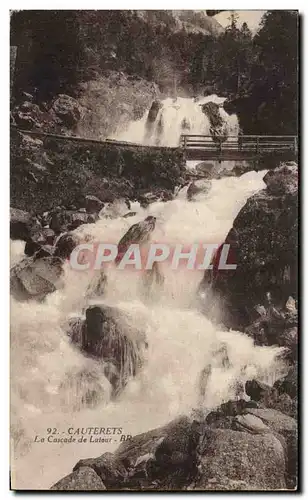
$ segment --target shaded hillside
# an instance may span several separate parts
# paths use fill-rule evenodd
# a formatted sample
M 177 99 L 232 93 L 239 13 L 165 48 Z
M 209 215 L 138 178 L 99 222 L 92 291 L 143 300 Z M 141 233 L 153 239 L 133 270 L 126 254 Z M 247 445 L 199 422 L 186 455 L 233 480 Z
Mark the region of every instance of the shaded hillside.
M 39 100 L 47 99 L 60 92 L 73 95 L 79 83 L 98 78 L 109 70 L 115 70 L 156 82 L 163 88 L 172 88 L 175 77 L 180 85 L 190 84 L 190 61 L 200 45 L 206 39 L 218 36 L 224 30 L 215 19 L 209 18 L 201 11 L 25 11 L 13 12 L 11 18 L 11 45 L 18 45 L 15 79 L 15 95 L 18 96 L 22 90 L 32 92 L 36 87 Z

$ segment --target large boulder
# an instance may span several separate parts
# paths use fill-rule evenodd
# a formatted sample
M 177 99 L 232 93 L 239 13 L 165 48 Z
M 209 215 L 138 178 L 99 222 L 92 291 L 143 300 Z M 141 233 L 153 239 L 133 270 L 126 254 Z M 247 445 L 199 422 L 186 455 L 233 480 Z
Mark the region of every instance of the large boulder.
M 97 216 L 91 213 L 92 214 L 87 213 L 85 209 L 75 210 L 67 210 L 61 207 L 59 207 L 50 214 L 50 228 L 57 234 L 73 230 L 84 224 L 88 224 L 96 222 Z
M 65 127 L 71 128 L 76 126 L 82 116 L 83 109 L 78 102 L 73 97 L 63 94 L 59 94 L 54 100 L 50 109 L 50 113 L 58 119 L 62 121 Z
M 105 485 L 95 471 L 89 467 L 81 467 L 77 469 L 77 470 L 63 478 L 55 484 L 50 488 L 51 490 L 64 491 L 93 491 L 97 490 L 101 491 L 106 489 Z
M 81 319 L 75 319 L 69 322 L 68 334 L 72 342 L 86 355 L 104 361 L 105 374 L 113 388 L 113 396 L 117 395 L 127 383 L 130 378 L 136 376 L 143 364 L 144 360 L 144 350 L 147 346 L 143 332 L 137 330 L 130 323 L 126 315 L 116 308 L 103 305 L 94 305 L 86 309 L 85 316 L 85 320 Z
M 14 240 L 22 240 L 27 241 L 33 234 L 37 233 L 40 229 L 40 225 L 38 221 L 29 213 L 25 211 L 14 208 L 10 208 L 10 238 Z
M 297 484 L 297 450 L 298 446 L 297 423 L 295 419 L 275 409 L 261 408 L 252 408 L 245 411 L 261 419 L 263 423 L 269 427 L 275 434 L 283 436 L 286 443 L 286 477 L 287 487 L 291 489 L 295 488 Z
M 61 277 L 63 273 L 62 266 L 62 260 L 56 257 L 46 257 L 37 259 L 34 257 L 26 258 L 11 268 L 10 275 L 10 288 L 12 296 L 17 300 L 43 300 L 46 296 L 62 286 Z
M 213 292 L 221 299 L 223 308 L 226 312 L 225 322 L 234 327 L 244 327 L 252 322 L 252 310 L 258 304 L 264 304 L 270 294 L 272 305 L 279 307 L 285 304 L 289 297 L 297 298 L 297 260 L 298 238 L 298 202 L 295 166 L 283 165 L 264 178 L 269 187 L 250 197 L 234 221 L 232 231 L 237 233 L 237 240 L 234 244 L 234 252 L 237 257 L 237 267 L 235 271 L 218 273 L 213 285 Z
M 28 130 L 32 129 L 37 130 L 43 129 L 45 131 L 54 123 L 54 119 L 47 111 L 42 111 L 38 105 L 32 102 L 28 101 L 24 101 L 12 110 L 12 115 L 17 126 L 23 129 Z
M 197 455 L 196 451 L 199 438 L 199 428 L 186 417 L 181 417 L 162 427 L 158 428 L 133 437 L 121 444 L 114 454 L 106 453 L 99 457 L 79 461 L 74 468 L 75 472 L 82 467 L 90 467 L 97 473 L 108 489 L 155 490 L 173 490 L 180 489 L 189 484 L 196 473 Z
M 200 460 L 198 477 L 193 486 L 194 490 L 280 490 L 286 488 L 285 477 L 285 463 L 284 450 L 280 441 L 270 433 L 260 434 L 252 434 L 225 429 L 210 429 L 205 433 L 200 448 Z
M 158 100 L 154 100 L 152 103 L 152 104 L 148 113 L 147 119 L 147 123 L 151 123 L 155 122 L 156 119 L 159 111 L 162 107 L 162 103 Z
M 211 183 L 209 180 L 205 179 L 203 180 L 197 180 L 192 182 L 189 186 L 187 190 L 187 197 L 188 201 L 192 201 L 197 196 L 201 194 L 206 195 L 208 194 L 211 188 Z
M 298 336 L 298 330 L 297 326 L 298 322 L 298 314 L 295 300 L 290 296 L 284 307 L 277 308 L 271 305 L 264 310 L 264 314 L 262 314 L 245 329 L 246 334 L 252 337 L 256 345 L 278 345 L 285 348 L 285 355 L 293 364 L 297 358 Z M 294 306 L 291 310 L 288 306 L 292 302 Z

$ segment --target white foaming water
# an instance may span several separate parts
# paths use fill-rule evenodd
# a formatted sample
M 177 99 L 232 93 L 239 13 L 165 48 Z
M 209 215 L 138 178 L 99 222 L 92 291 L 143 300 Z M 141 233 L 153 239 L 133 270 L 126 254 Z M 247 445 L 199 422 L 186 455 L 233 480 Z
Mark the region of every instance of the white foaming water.
M 64 288 L 48 296 L 44 304 L 12 302 L 11 317 L 11 345 L 12 387 L 11 392 L 12 434 L 16 450 L 12 452 L 12 480 L 20 488 L 45 489 L 70 472 L 78 459 L 93 457 L 116 448 L 118 444 L 69 444 L 33 443 L 35 436 L 47 437 L 46 428 L 56 428 L 59 436 L 67 436 L 68 427 L 122 427 L 123 433 L 134 435 L 166 423 L 180 414 L 190 415 L 193 409 L 200 408 L 208 410 L 236 395 L 236 382 L 255 377 L 272 382 L 285 369 L 276 358 L 279 348 L 253 346 L 252 340 L 240 332 L 228 331 L 211 323 L 196 307 L 194 296 L 202 273 L 180 269 L 172 272 L 165 264 L 162 270 L 165 276 L 164 286 L 151 298 L 146 296 L 140 282 L 143 277 L 133 271 L 124 271 L 108 268 L 108 289 L 101 302 L 116 307 L 129 317 L 130 323 L 145 333 L 149 346 L 144 367 L 140 375 L 130 382 L 116 401 L 109 401 L 109 384 L 102 373 L 102 364 L 86 358 L 69 343 L 63 327 L 69 315 L 79 314 L 86 305 L 84 295 L 91 278 L 91 272 L 78 272 L 66 267 Z M 150 215 L 157 216 L 157 225 L 152 238 L 166 243 L 222 242 L 231 226 L 234 219 L 248 197 L 264 187 L 262 172 L 250 172 L 239 178 L 226 178 L 212 182 L 212 187 L 206 199 L 201 196 L 194 202 L 186 202 L 184 189 L 174 201 L 152 203 L 146 211 L 135 202 L 131 208 L 138 214 L 131 218 L 101 219 L 95 224 L 80 227 L 76 232 L 82 238 L 90 235 L 96 241 L 117 243 L 130 226 Z M 80 398 L 93 383 L 86 380 L 78 385 L 78 374 L 82 372 L 92 373 L 101 388 L 102 400 L 95 408 L 81 407 Z M 200 396 L 198 385 L 202 369 L 210 364 L 212 368 L 204 396 Z M 219 350 L 222 346 L 227 350 L 230 363 L 228 369 L 221 366 Z
M 120 140 L 132 142 L 146 145 L 169 146 L 178 146 L 180 141 L 181 134 L 201 134 L 210 135 L 210 125 L 208 117 L 202 111 L 201 106 L 206 103 L 211 102 L 221 105 L 225 99 L 214 95 L 194 99 L 190 98 L 183 98 L 179 97 L 175 99 L 169 98 L 161 101 L 162 107 L 158 112 L 155 122 L 147 124 L 148 112 L 147 110 L 140 120 L 130 123 L 126 130 L 118 130 L 114 138 Z M 219 112 L 224 122 L 228 135 L 237 135 L 238 131 L 238 120 L 236 114 L 228 115 L 221 106 Z

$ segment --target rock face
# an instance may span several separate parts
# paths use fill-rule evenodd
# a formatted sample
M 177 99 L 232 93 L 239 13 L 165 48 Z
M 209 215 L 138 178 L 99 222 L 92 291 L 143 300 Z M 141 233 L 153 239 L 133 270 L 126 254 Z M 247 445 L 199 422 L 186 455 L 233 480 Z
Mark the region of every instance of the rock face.
M 297 239 L 298 231 L 297 225 L 298 211 L 297 182 L 296 169 L 294 165 L 285 164 L 264 177 L 268 187 L 257 193 L 249 199 L 234 221 L 233 228 L 238 236 L 234 251 L 237 257 L 237 270 L 231 273 L 225 272 L 218 273 L 213 288 L 217 295 L 221 297 L 225 307 L 232 314 L 233 319 L 226 317 L 224 322 L 235 321 L 233 326 L 242 327 L 252 323 L 252 310 L 258 304 L 264 304 L 270 293 L 270 303 L 278 307 L 284 306 L 290 296 L 296 299 L 297 293 L 297 263 L 296 259 L 298 243 Z
M 279 440 L 271 434 L 257 435 L 252 435 L 225 429 L 215 429 L 206 433 L 201 455 L 201 462 L 199 466 L 199 477 L 195 483 L 194 489 L 201 490 L 277 490 L 286 488 L 284 476 L 285 472 L 285 461 L 283 448 Z
M 101 480 L 94 470 L 88 467 L 82 467 L 65 477 L 52 486 L 50 490 L 65 491 L 84 491 L 105 490 L 106 488 Z

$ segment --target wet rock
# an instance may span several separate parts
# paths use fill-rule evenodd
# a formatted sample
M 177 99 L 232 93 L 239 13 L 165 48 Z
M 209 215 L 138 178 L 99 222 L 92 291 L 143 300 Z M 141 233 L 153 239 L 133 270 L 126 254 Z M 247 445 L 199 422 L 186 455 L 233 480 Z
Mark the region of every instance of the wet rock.
M 221 429 L 213 429 L 207 431 L 200 446 L 200 460 L 198 477 L 194 485 L 194 490 L 227 490 L 235 484 L 240 485 L 240 489 L 251 490 L 278 490 L 286 487 L 285 478 L 285 460 L 283 447 L 279 440 L 270 433 L 253 435 L 248 433 Z
M 31 299 L 41 301 L 49 294 L 53 292 L 58 288 L 62 286 L 61 277 L 63 272 L 62 269 L 62 260 L 55 257 L 46 257 L 38 259 L 32 258 L 26 258 L 12 268 L 10 274 L 10 287 L 12 296 L 18 300 L 29 300 Z
M 26 241 L 31 238 L 32 235 L 40 230 L 40 225 L 38 221 L 29 213 L 25 211 L 14 208 L 10 208 L 10 238 L 14 240 L 22 240 Z
M 107 283 L 107 277 L 104 271 L 105 270 L 101 270 L 96 272 L 88 287 L 85 295 L 87 299 L 94 299 L 94 298 L 103 296 L 106 289 Z
M 147 122 L 151 123 L 155 122 L 156 119 L 159 111 L 162 107 L 162 103 L 160 101 L 156 100 L 154 101 L 153 101 L 147 117 Z
M 246 382 L 245 387 L 246 394 L 251 397 L 251 399 L 255 401 L 260 402 L 267 407 L 273 407 L 277 401 L 278 397 L 278 391 L 274 388 L 267 385 L 257 380 L 251 380 Z
M 259 407 L 272 408 L 281 412 L 291 417 L 296 417 L 297 409 L 297 401 L 293 401 L 287 393 L 283 391 L 283 382 L 279 381 L 275 382 L 274 387 L 271 387 L 256 380 L 246 382 L 245 388 L 247 395 L 251 397 L 255 401 L 259 402 Z
M 26 242 L 26 243 L 24 251 L 25 255 L 30 257 L 32 256 L 41 249 L 41 245 L 38 243 L 30 239 Z
M 201 194 L 201 193 L 206 195 L 210 191 L 211 185 L 211 183 L 207 180 L 196 180 L 198 181 L 193 181 L 189 186 L 187 190 L 187 197 L 188 201 L 190 201 L 194 199 L 197 195 Z
M 219 105 L 213 102 L 208 102 L 200 106 L 202 110 L 202 111 L 209 119 L 211 126 L 215 128 L 222 126 L 223 122 L 223 120 L 220 114 L 219 109 Z
M 155 228 L 156 222 L 156 217 L 152 216 L 147 216 L 144 220 L 132 225 L 125 234 L 120 240 L 118 244 L 118 254 L 116 262 L 120 262 L 120 261 L 131 244 L 137 244 L 142 245 L 146 243 L 150 240 L 151 235 Z
M 78 245 L 78 241 L 77 237 L 73 234 L 68 232 L 64 234 L 59 237 L 55 244 L 54 252 L 54 256 L 63 259 L 68 259 L 70 256 L 75 247 Z
M 258 345 L 277 345 L 285 348 L 285 357 L 293 363 L 297 360 L 298 338 L 298 330 L 297 325 L 298 317 L 296 308 L 292 308 L 292 311 L 283 307 L 279 309 L 271 305 L 271 306 L 267 308 L 265 314 L 263 314 L 245 329 L 245 333 L 254 339 L 255 343 Z M 251 313 L 249 317 L 254 317 Z
M 129 319 L 119 310 L 113 307 L 93 305 L 86 310 L 86 319 L 71 322 L 69 326 L 68 333 L 71 339 L 80 349 L 85 355 L 102 360 L 107 364 L 112 365 L 112 369 L 108 365 L 105 374 L 113 388 L 113 396 L 116 396 L 123 388 L 126 384 L 129 378 L 136 376 L 143 364 L 144 360 L 144 351 L 147 346 L 146 340 L 144 334 L 129 323 Z
M 86 369 L 81 370 L 77 368 L 78 369 L 71 369 L 65 376 L 59 387 L 59 393 L 61 406 L 64 410 L 77 412 L 85 408 L 94 408 L 103 403 L 109 400 L 110 394 L 110 386 L 107 381 L 103 379 L 102 374 L 96 371 L 92 372 Z
M 68 475 L 59 481 L 50 488 L 51 490 L 66 491 L 82 491 L 107 490 L 104 484 L 94 470 L 88 467 L 82 467 Z
M 36 253 L 38 257 L 38 251 L 40 256 L 45 256 L 52 255 L 54 250 L 53 245 L 55 237 L 55 234 L 53 230 L 49 228 L 42 228 L 38 227 L 36 231 L 32 231 L 26 241 L 25 250 L 25 254 L 28 256 L 32 256 Z
M 137 212 L 130 212 L 126 213 L 124 216 L 123 214 L 123 218 L 135 217 L 133 216 L 137 215 Z
M 199 432 L 197 427 L 185 417 L 181 417 L 164 426 L 133 437 L 121 444 L 114 454 L 106 453 L 100 457 L 91 459 L 82 460 L 76 464 L 74 470 L 85 466 L 93 468 L 104 482 L 108 489 L 173 490 L 182 488 L 191 481 L 192 477 L 196 474 L 196 449 L 199 437 Z
M 156 189 L 156 190 L 149 192 L 143 193 L 139 195 L 138 200 L 139 201 L 142 208 L 147 208 L 150 204 L 155 202 L 158 201 L 169 201 L 173 199 L 173 193 L 169 191 L 160 189 Z
M 57 234 L 68 231 L 73 230 L 84 224 L 88 224 L 96 222 L 97 218 L 92 214 L 88 214 L 85 212 L 61 209 L 54 210 L 50 215 L 50 228 Z
M 104 204 L 100 199 L 95 196 L 87 195 L 85 198 L 85 207 L 87 212 L 90 213 L 99 213 L 102 208 L 103 208 Z
M 44 243 L 48 245 L 53 245 L 56 236 L 54 231 L 50 228 L 43 228 L 42 231 L 42 235 L 44 239 Z
M 201 175 L 209 179 L 212 179 L 215 171 L 215 167 L 214 163 L 206 162 L 202 162 L 195 166 L 195 172 L 197 175 Z

